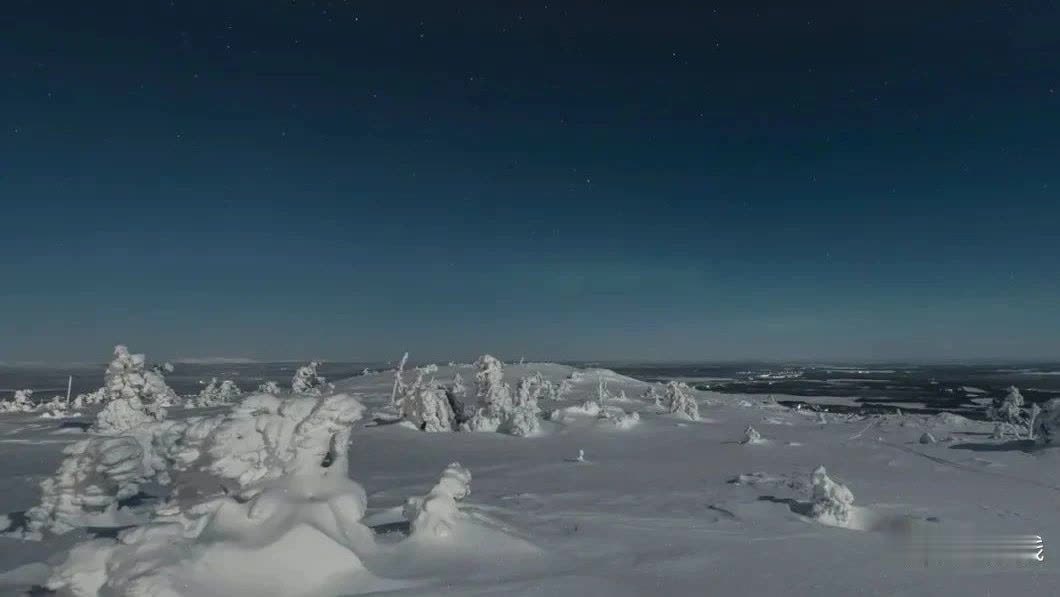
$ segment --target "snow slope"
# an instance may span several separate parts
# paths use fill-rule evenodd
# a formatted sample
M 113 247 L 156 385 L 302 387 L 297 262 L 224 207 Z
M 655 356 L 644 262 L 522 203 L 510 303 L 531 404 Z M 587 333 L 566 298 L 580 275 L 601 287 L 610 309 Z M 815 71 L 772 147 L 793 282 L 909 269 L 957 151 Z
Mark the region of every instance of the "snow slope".
M 394 377 L 386 372 L 337 381 L 335 391 L 355 396 L 367 409 L 353 426 L 348 456 L 349 477 L 364 488 L 368 506 L 360 523 L 374 531 L 376 546 L 356 554 L 368 583 L 338 588 L 294 580 L 273 589 L 291 595 L 353 594 L 363 590 L 385 590 L 397 595 L 862 595 L 1060 595 L 1060 569 L 1050 551 L 1051 539 L 1060 540 L 1060 449 L 1028 450 L 1023 442 L 989 440 L 990 426 L 958 417 L 896 416 L 865 418 L 789 410 L 765 400 L 695 391 L 700 421 L 674 416 L 638 398 L 650 385 L 603 370 L 576 370 L 559 364 L 506 365 L 503 379 L 510 384 L 536 371 L 555 384 L 569 378 L 573 390 L 560 401 L 540 400 L 542 413 L 554 413 L 531 438 L 483 432 L 425 433 L 399 422 L 389 404 Z M 85 437 L 88 418 L 52 421 L 15 413 L 0 415 L 0 511 L 17 527 L 24 512 L 41 501 L 39 483 L 58 468 L 64 447 Z M 34 541 L 0 536 L 0 594 L 16 594 L 44 581 L 76 542 L 114 535 L 114 529 L 92 528 Z M 441 494 L 439 514 L 452 532 L 408 534 L 413 527 L 404 515 L 440 493 L 439 475 L 454 463 L 471 472 L 471 493 L 462 499 Z M 856 496 L 854 524 L 832 526 L 813 520 L 813 472 L 819 466 Z M 1044 537 L 1044 560 L 988 557 L 989 549 L 954 557 L 960 547 L 1032 535 Z M 293 535 L 284 544 L 304 553 L 248 553 L 246 561 L 228 561 L 232 570 L 253 570 L 258 563 L 311 555 L 318 542 Z M 594 400 L 602 377 L 613 397 L 606 405 L 616 416 L 602 418 L 585 403 Z M 148 486 L 124 508 L 133 520 L 163 489 Z M 263 588 L 247 581 L 212 588 L 224 595 L 258 595 Z M 449 366 L 432 374 L 444 384 L 458 371 L 466 381 L 475 377 L 471 366 Z M 227 410 L 173 408 L 170 420 Z M 321 565 L 341 565 L 342 552 L 320 552 Z M 617 424 L 617 410 L 640 413 L 636 424 Z M 743 443 L 746 427 L 753 426 L 767 442 Z M 940 440 L 934 444 L 918 443 L 925 430 Z

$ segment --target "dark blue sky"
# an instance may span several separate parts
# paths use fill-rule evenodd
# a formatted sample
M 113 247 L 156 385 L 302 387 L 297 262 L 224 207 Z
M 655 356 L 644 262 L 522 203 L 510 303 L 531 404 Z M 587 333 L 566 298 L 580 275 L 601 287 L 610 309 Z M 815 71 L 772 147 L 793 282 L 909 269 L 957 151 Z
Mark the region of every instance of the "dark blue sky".
M 1060 6 L 1056 3 L 834 2 L 313 2 L 236 1 L 47 2 L 10 0 L 0 12 L 0 361 L 102 360 L 119 340 L 159 358 L 204 357 L 387 359 L 407 349 L 422 359 L 464 358 L 488 350 L 509 358 L 606 359 L 1060 359 Z

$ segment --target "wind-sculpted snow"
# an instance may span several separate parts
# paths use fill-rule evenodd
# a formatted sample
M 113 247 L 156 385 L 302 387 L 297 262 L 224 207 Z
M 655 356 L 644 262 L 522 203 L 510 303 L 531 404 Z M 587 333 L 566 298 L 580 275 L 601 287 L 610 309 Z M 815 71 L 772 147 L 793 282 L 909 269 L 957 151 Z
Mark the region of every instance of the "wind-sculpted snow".
M 471 473 L 458 463 L 452 463 L 443 472 L 439 481 L 426 496 L 409 498 L 404 507 L 403 514 L 410 523 L 412 537 L 426 536 L 443 538 L 449 536 L 460 514 L 456 503 L 470 493 Z
M 27 511 L 27 536 L 39 538 L 43 532 L 61 534 L 115 514 L 119 500 L 131 497 L 139 491 L 139 484 L 152 475 L 144 460 L 144 452 L 139 441 L 132 437 L 84 439 L 69 446 L 63 451 L 67 456 L 56 473 L 41 483 L 42 496 L 40 505 Z
M 12 399 L 8 401 L 0 401 L 0 412 L 32 412 L 36 410 L 37 406 L 32 399 L 33 391 L 28 389 L 15 391 Z
M 130 495 L 150 472 L 144 469 L 145 447 L 175 475 L 192 466 L 217 478 L 225 490 L 182 505 L 171 501 L 160 507 L 149 523 L 121 533 L 117 541 L 95 541 L 80 545 L 52 575 L 47 586 L 81 595 L 212 595 L 245 594 L 254 589 L 264 595 L 327 594 L 329 586 L 382 587 L 387 585 L 366 571 L 357 552 L 374 550 L 371 532 L 360 523 L 367 499 L 362 488 L 347 477 L 347 448 L 352 424 L 361 418 L 364 407 L 352 396 L 341 394 L 316 398 L 257 395 L 249 397 L 228 414 L 190 420 L 185 424 L 156 424 L 150 437 L 97 438 L 76 444 L 54 482 L 45 482 L 47 504 L 53 512 L 112 509 L 117 500 Z
M 832 480 L 827 474 L 825 467 L 819 466 L 812 474 L 812 516 L 821 523 L 836 526 L 844 527 L 850 525 L 853 509 L 854 496 L 847 487 Z
M 105 406 L 97 415 L 93 430 L 98 433 L 106 435 L 120 435 L 164 419 L 167 411 L 158 404 L 144 404 L 140 397 L 135 396 L 117 398 L 106 402 Z

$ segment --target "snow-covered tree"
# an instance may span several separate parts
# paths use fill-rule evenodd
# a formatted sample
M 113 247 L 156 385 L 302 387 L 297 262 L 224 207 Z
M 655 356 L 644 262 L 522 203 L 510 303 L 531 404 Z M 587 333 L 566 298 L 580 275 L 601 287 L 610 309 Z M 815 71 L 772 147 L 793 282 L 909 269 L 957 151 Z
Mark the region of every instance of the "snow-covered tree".
M 1040 414 L 1036 417 L 1033 428 L 1033 438 L 1041 445 L 1048 446 L 1060 444 L 1060 398 L 1054 398 L 1046 402 Z
M 13 398 L 9 401 L 0 402 L 0 412 L 33 412 L 38 407 L 32 399 L 33 390 L 29 389 L 15 391 Z
M 812 517 L 824 523 L 837 526 L 846 526 L 850 521 L 853 508 L 854 496 L 848 488 L 832 480 L 828 475 L 824 466 L 819 466 L 812 474 Z
M 231 380 L 223 380 L 220 384 L 216 378 L 212 378 L 210 382 L 200 391 L 196 401 L 196 406 L 201 407 L 209 407 L 222 405 L 232 403 L 240 397 L 242 392 L 238 386 Z
M 1010 386 L 1006 391 L 1005 396 L 995 398 L 992 403 L 987 409 L 986 414 L 989 420 L 1019 426 L 1024 425 L 1024 420 L 1022 408 L 1024 404 L 1024 399 L 1016 386 Z
M 745 439 L 740 443 L 747 444 L 756 444 L 764 442 L 760 433 L 751 426 L 749 425 L 745 430 Z
M 411 537 L 415 539 L 445 538 L 450 535 L 462 516 L 456 503 L 470 494 L 471 471 L 457 463 L 452 463 L 443 472 L 439 481 L 426 496 L 408 498 L 402 513 L 410 523 Z
M 536 434 L 540 431 L 539 408 L 538 401 L 540 390 L 540 380 L 532 377 L 523 377 L 517 384 L 516 390 L 511 409 L 506 420 L 502 425 L 502 431 L 517 436 L 527 436 Z
M 66 562 L 55 565 L 45 585 L 66 595 L 185 595 L 215 593 L 221 586 L 225 595 L 264 591 L 270 594 L 334 594 L 334 579 L 351 573 L 378 587 L 376 578 L 365 568 L 358 555 L 376 549 L 372 532 L 361 522 L 367 502 L 364 489 L 349 478 L 347 453 L 352 427 L 365 410 L 355 398 L 345 395 L 279 397 L 256 393 L 230 411 L 195 421 L 166 421 L 155 425 L 153 443 L 172 443 L 171 455 L 180 454 L 193 476 L 173 490 L 180 500 L 170 500 L 154 511 L 148 523 L 120 532 L 117 540 L 93 540 L 77 545 Z M 136 437 L 102 439 L 117 445 L 82 450 L 84 460 L 64 462 L 62 475 L 73 479 L 58 502 L 80 508 L 82 502 L 68 500 L 66 496 L 97 495 L 79 488 L 91 484 L 109 496 L 128 493 L 140 477 L 133 463 L 148 460 L 136 457 Z M 129 476 L 117 477 L 109 469 L 100 481 L 78 479 L 77 470 L 98 476 L 100 463 L 110 455 L 119 456 L 118 463 L 129 465 Z M 203 487 L 202 479 L 211 477 L 210 494 L 184 494 L 182 489 Z M 233 588 L 233 579 L 253 578 L 254 588 Z M 322 554 L 326 557 L 301 557 L 297 554 Z M 201 565 L 223 560 L 224 566 Z M 226 495 L 211 493 L 220 486 Z
M 698 405 L 691 389 L 687 384 L 677 381 L 670 381 L 665 388 L 665 399 L 667 410 L 670 414 L 678 415 L 691 420 L 699 420 L 699 414 Z
M 63 418 L 70 416 L 77 416 L 78 413 L 70 413 L 68 404 L 65 396 L 56 395 L 49 401 L 41 405 L 41 417 L 50 419 Z
M 564 378 L 559 384 L 555 391 L 555 400 L 562 400 L 573 391 L 573 381 L 568 378 Z
M 320 363 L 315 360 L 297 369 L 292 381 L 292 393 L 310 396 L 318 396 L 331 390 L 332 388 L 331 384 L 327 383 L 326 379 L 318 374 L 318 368 Z
M 45 531 L 62 534 L 91 523 L 92 519 L 115 511 L 120 500 L 133 496 L 139 491 L 140 484 L 149 473 L 144 467 L 143 449 L 135 437 L 99 437 L 80 441 L 66 447 L 63 452 L 67 456 L 56 473 L 41 483 L 42 494 L 41 503 L 27 511 L 27 536 L 37 538 Z
M 453 395 L 460 398 L 466 397 L 467 389 L 463 378 L 458 371 L 455 375 L 452 383 L 450 389 Z
M 278 395 L 282 393 L 282 390 L 277 382 L 273 381 L 265 381 L 258 386 L 256 391 L 259 393 L 264 393 L 274 395 Z
M 612 397 L 607 387 L 607 383 L 602 376 L 599 376 L 596 391 L 594 397 L 594 399 L 600 410 L 601 414 L 606 414 L 607 405 Z
M 105 388 L 100 388 L 92 392 L 79 394 L 75 397 L 72 404 L 74 408 L 82 408 L 95 405 L 102 403 L 106 400 L 106 393 Z
M 509 417 L 513 407 L 511 387 L 503 382 L 503 363 L 491 355 L 482 355 L 476 362 L 477 371 L 475 377 L 476 396 L 478 401 L 478 406 L 475 413 L 468 422 L 469 429 L 473 431 L 496 431 Z
M 421 378 L 406 389 L 399 402 L 399 406 L 402 416 L 413 424 L 418 429 L 429 432 L 444 432 L 453 431 L 455 427 L 455 416 L 447 395 L 446 390 L 433 380 L 424 382 Z
M 393 406 L 397 406 L 400 398 L 405 392 L 405 386 L 403 378 L 403 372 L 409 356 L 409 352 L 405 352 L 395 372 L 390 404 Z
M 659 393 L 655 384 L 651 384 L 648 388 L 640 397 L 646 402 L 651 402 L 655 407 L 663 407 L 663 395 Z
M 104 376 L 104 392 L 107 403 L 103 410 L 98 414 L 94 428 L 97 432 L 105 434 L 119 434 L 150 422 L 164 419 L 166 415 L 166 407 L 179 404 L 179 397 L 166 383 L 161 374 L 146 369 L 144 354 L 131 354 L 125 346 L 117 345 L 114 352 L 115 358 L 108 366 Z

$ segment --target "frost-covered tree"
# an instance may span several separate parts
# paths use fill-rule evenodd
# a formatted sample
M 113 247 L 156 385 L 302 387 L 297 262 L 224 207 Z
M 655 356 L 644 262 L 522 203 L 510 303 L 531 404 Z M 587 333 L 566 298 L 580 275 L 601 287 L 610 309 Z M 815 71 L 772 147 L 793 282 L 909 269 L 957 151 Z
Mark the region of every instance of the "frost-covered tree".
M 402 513 L 410 523 L 411 537 L 416 540 L 449 537 L 462 516 L 456 503 L 470 494 L 471 475 L 469 470 L 458 463 L 452 463 L 443 472 L 439 481 L 426 496 L 408 498 Z
M 36 403 L 32 400 L 33 390 L 29 389 L 15 391 L 11 400 L 0 402 L 0 412 L 33 412 L 37 407 Z
M 424 382 L 421 378 L 405 390 L 405 394 L 401 397 L 399 405 L 402 416 L 420 430 L 430 432 L 444 432 L 453 431 L 455 427 L 455 416 L 447 395 L 446 390 L 433 380 Z
M 95 432 L 111 435 L 120 434 L 151 422 L 164 419 L 166 415 L 166 407 L 179 403 L 179 399 L 175 392 L 165 384 L 165 380 L 159 373 L 145 369 L 145 359 L 143 354 L 131 354 L 124 345 L 115 346 L 115 357 L 106 370 L 104 390 L 106 405 L 98 414 L 94 428 Z
M 837 526 L 846 526 L 850 521 L 853 510 L 854 496 L 848 488 L 832 480 L 828 475 L 824 466 L 820 466 L 812 473 L 812 517 L 824 523 Z
M 76 545 L 67 560 L 55 566 L 45 584 L 49 589 L 76 595 L 193 595 L 217 593 L 239 594 L 265 591 L 270 594 L 334 594 L 334 578 L 352 574 L 373 586 L 381 586 L 357 556 L 375 549 L 373 534 L 362 522 L 367 497 L 362 487 L 348 477 L 347 451 L 353 423 L 362 416 L 363 408 L 355 398 L 345 395 L 278 397 L 257 393 L 230 411 L 193 422 L 178 421 L 158 423 L 153 443 L 169 443 L 195 477 L 179 487 L 203 487 L 202 479 L 214 479 L 205 486 L 225 488 L 224 494 L 184 495 L 155 510 L 149 523 L 121 531 L 117 540 L 96 539 Z M 135 456 L 135 445 L 119 445 L 81 451 L 88 456 L 77 466 L 67 466 L 97 474 L 100 462 L 109 454 L 121 455 L 120 463 L 143 462 Z M 112 473 L 96 484 L 112 496 L 138 480 L 134 466 L 127 478 L 114 479 Z M 75 471 L 66 471 L 74 477 L 73 490 L 59 495 L 83 494 L 76 486 L 94 482 L 77 480 Z M 202 566 L 211 561 L 223 561 L 225 566 Z M 116 442 L 137 441 L 131 438 L 109 438 Z M 238 589 L 240 578 L 254 578 Z
M 231 403 L 238 399 L 242 393 L 239 387 L 231 380 L 223 380 L 220 384 L 216 378 L 212 378 L 210 382 L 201 390 L 196 400 L 196 406 L 201 407 L 207 407 L 218 406 Z
M 106 395 L 105 388 L 100 388 L 92 392 L 79 394 L 73 399 L 73 408 L 82 408 L 95 405 L 102 403 L 106 400 Z
M 692 420 L 699 420 L 699 414 L 698 405 L 691 389 L 687 384 L 677 381 L 670 381 L 665 388 L 665 399 L 667 410 L 670 414 L 677 415 Z
M 562 400 L 573 391 L 573 381 L 568 378 L 564 378 L 559 384 L 555 391 L 555 400 Z
M 311 362 L 297 369 L 292 381 L 292 393 L 310 396 L 318 396 L 331 390 L 332 386 L 326 380 L 326 379 L 318 374 L 318 368 L 320 363 L 316 361 Z
M 80 441 L 66 447 L 63 451 L 66 457 L 55 474 L 41 482 L 42 495 L 41 503 L 26 512 L 27 523 L 26 531 L 27 537 L 38 538 L 45 531 L 59 535 L 89 524 L 95 519 L 105 519 L 116 511 L 118 501 L 134 496 L 149 472 L 144 465 L 143 449 L 135 437 L 99 437 Z
M 114 350 L 114 358 L 107 368 L 104 375 L 104 387 L 107 401 L 137 397 L 149 408 L 165 408 L 179 404 L 180 400 L 176 393 L 166 383 L 162 374 L 154 370 L 146 370 L 144 354 L 131 354 L 125 345 L 117 345 Z
M 599 408 L 602 415 L 606 413 L 607 406 L 612 397 L 608 389 L 606 380 L 601 376 L 599 376 L 596 391 L 594 396 L 594 400 Z
M 478 405 L 475 413 L 468 422 L 469 429 L 473 431 L 496 431 L 509 417 L 513 407 L 511 387 L 503 382 L 503 363 L 491 355 L 482 355 L 476 362 L 475 386 Z
M 663 407 L 663 396 L 657 389 L 656 385 L 652 383 L 648 388 L 640 397 L 646 402 L 651 402 L 655 407 Z
M 1060 444 L 1060 398 L 1053 398 L 1045 403 L 1041 409 L 1041 413 L 1036 417 L 1033 428 L 1033 437 L 1040 445 L 1049 446 Z
M 409 356 L 409 352 L 405 352 L 395 372 L 390 404 L 393 406 L 397 406 L 400 398 L 405 392 L 405 386 L 403 378 L 403 372 Z
M 1022 408 L 1024 404 L 1024 400 L 1019 390 L 1014 386 L 1010 386 L 1006 391 L 1005 396 L 995 398 L 992 403 L 987 409 L 986 414 L 989 420 L 1019 426 L 1023 425 L 1024 421 Z
M 745 439 L 740 443 L 747 444 L 756 444 L 764 442 L 760 433 L 751 426 L 749 425 L 745 430 Z
M 463 378 L 458 371 L 455 375 L 452 383 L 450 389 L 453 395 L 460 398 L 466 397 L 467 389 Z
M 509 412 L 506 420 L 502 425 L 502 431 L 517 436 L 529 436 L 540 432 L 540 422 L 539 418 L 540 410 L 538 403 L 540 388 L 540 380 L 532 377 L 521 378 L 517 384 L 511 411 Z
M 42 411 L 41 417 L 50 419 L 63 418 L 71 415 L 67 401 L 65 397 L 60 395 L 55 395 L 50 401 L 43 403 L 40 407 Z M 76 416 L 77 412 L 72 414 Z
M 256 391 L 259 393 L 264 393 L 274 395 L 278 395 L 282 393 L 282 390 L 277 382 L 273 381 L 265 381 L 258 386 Z

